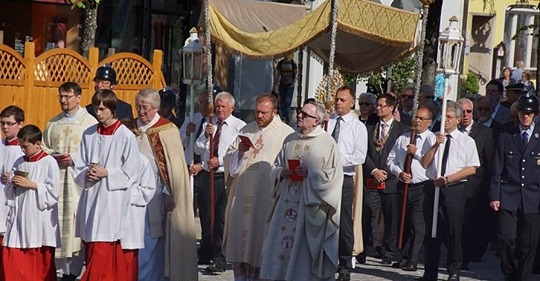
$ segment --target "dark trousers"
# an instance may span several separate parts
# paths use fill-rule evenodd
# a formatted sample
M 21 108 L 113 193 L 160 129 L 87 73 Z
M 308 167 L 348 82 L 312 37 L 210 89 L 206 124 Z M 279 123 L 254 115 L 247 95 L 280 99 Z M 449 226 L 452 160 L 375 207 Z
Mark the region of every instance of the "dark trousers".
M 280 96 L 279 103 L 279 112 L 282 119 L 287 123 L 289 123 L 290 119 L 290 109 L 294 92 L 294 85 L 295 84 L 291 85 L 280 84 L 279 87 L 279 98 Z
M 521 209 L 515 212 L 505 210 L 499 210 L 498 236 L 499 240 L 499 252 L 501 260 L 501 269 L 504 275 L 515 275 L 516 280 L 527 280 L 532 271 L 536 254 L 539 236 L 540 236 L 540 214 L 524 214 Z M 517 254 L 518 264 L 517 269 L 514 261 Z
M 494 212 L 489 205 L 488 195 L 484 194 L 477 197 L 469 198 L 466 200 L 465 211 L 465 217 L 463 231 L 463 262 L 479 261 L 488 249 L 489 244 L 493 239 L 496 232 L 495 228 L 497 224 L 493 219 Z
M 437 227 L 437 234 L 436 238 L 431 238 L 431 231 L 433 223 L 433 209 L 435 188 L 432 183 L 426 185 L 425 192 L 424 216 L 426 220 L 425 259 L 425 271 L 424 276 L 429 280 L 437 278 L 441 244 L 446 240 L 446 245 L 448 249 L 447 258 L 447 269 L 449 274 L 453 274 L 459 271 L 462 264 L 462 233 L 465 210 L 466 192 L 464 183 L 440 188 L 439 209 L 439 217 Z
M 364 203 L 363 210 L 363 233 L 368 236 L 364 236 L 364 248 L 366 249 L 368 239 L 372 239 L 377 232 L 377 221 L 379 213 L 382 210 L 384 221 L 383 248 L 385 257 L 392 258 L 398 251 L 396 244 L 397 242 L 397 234 L 399 217 L 398 208 L 399 210 L 398 193 L 385 193 L 379 190 L 368 190 L 364 188 L 364 195 L 363 199 Z
M 352 208 L 354 197 L 354 181 L 352 176 L 345 176 L 344 179 L 342 189 L 342 197 L 340 218 L 339 241 L 339 247 L 338 251 L 339 259 L 339 266 L 348 269 L 352 269 L 352 254 L 354 243 L 353 223 L 352 212 Z
M 417 263 L 418 261 L 420 250 L 424 242 L 425 235 L 424 204 L 424 187 L 428 184 L 427 180 L 426 182 L 420 183 L 416 185 L 409 185 L 407 200 L 407 204 L 406 229 L 408 238 L 406 245 L 403 249 L 403 255 L 407 257 L 407 260 L 413 263 Z
M 199 259 L 212 259 L 213 262 L 225 268 L 226 262 L 221 249 L 223 239 L 224 225 L 225 210 L 227 202 L 227 197 L 225 188 L 224 173 L 214 173 L 214 220 L 213 237 L 211 234 L 210 201 L 210 172 L 203 171 L 199 173 L 198 178 L 200 175 L 200 186 L 198 186 L 198 202 L 202 233 L 201 246 L 199 250 Z

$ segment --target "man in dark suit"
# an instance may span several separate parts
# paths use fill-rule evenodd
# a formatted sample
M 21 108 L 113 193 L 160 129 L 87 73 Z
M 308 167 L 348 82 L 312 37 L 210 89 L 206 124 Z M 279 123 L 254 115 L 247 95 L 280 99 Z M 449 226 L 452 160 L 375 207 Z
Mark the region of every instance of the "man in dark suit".
M 383 213 L 384 223 L 383 247 L 384 251 L 383 258 L 383 263 L 390 264 L 393 256 L 397 251 L 396 246 L 396 242 L 398 223 L 398 191 L 397 189 L 398 179 L 391 173 L 386 164 L 386 160 L 397 138 L 409 130 L 408 126 L 394 120 L 392 115 L 396 106 L 396 98 L 390 94 L 384 94 L 378 97 L 376 105 L 376 112 L 380 121 L 376 124 L 368 127 L 368 150 L 364 170 L 364 189 L 363 224 L 364 248 L 366 248 L 368 240 L 372 238 L 373 228 L 376 228 L 378 215 L 381 208 Z
M 499 225 L 497 234 L 500 242 L 499 252 L 501 260 L 501 268 L 506 280 L 527 280 L 533 268 L 540 231 L 540 200 L 538 168 L 540 164 L 540 130 L 538 125 L 533 122 L 539 110 L 539 102 L 537 97 L 522 95 L 517 102 L 519 125 L 514 128 L 513 132 L 505 132 L 501 133 L 494 158 L 490 192 L 490 206 L 498 213 Z M 517 267 L 514 261 L 517 254 L 518 262 Z
M 110 65 L 106 64 L 103 66 L 98 68 L 94 79 L 96 92 L 103 89 L 110 90 L 114 90 L 114 87 L 117 83 L 115 71 Z M 117 108 L 115 113 L 117 118 L 120 120 L 126 118 L 133 119 L 132 109 L 131 105 L 121 100 L 117 96 Z M 97 117 L 93 106 L 90 104 L 86 106 L 86 109 L 92 116 Z
M 474 104 L 470 99 L 462 98 L 457 101 L 463 111 L 463 115 L 460 124 L 459 129 L 470 137 L 474 139 L 476 146 L 481 166 L 476 169 L 476 173 L 468 178 L 465 187 L 467 199 L 465 206 L 465 218 L 463 230 L 463 260 L 462 269 L 468 270 L 468 262 L 479 262 L 486 251 L 489 243 L 492 237 L 489 230 L 493 230 L 493 221 L 489 219 L 493 212 L 489 207 L 488 195 L 491 172 L 491 166 L 493 162 L 493 156 L 495 148 L 492 130 L 484 125 L 473 121 Z
M 489 81 L 486 87 L 486 96 L 490 98 L 493 109 L 492 116 L 493 119 L 501 124 L 505 124 L 511 121 L 511 117 L 510 106 L 501 104 L 501 100 L 504 91 L 504 87 L 501 82 L 495 79 Z

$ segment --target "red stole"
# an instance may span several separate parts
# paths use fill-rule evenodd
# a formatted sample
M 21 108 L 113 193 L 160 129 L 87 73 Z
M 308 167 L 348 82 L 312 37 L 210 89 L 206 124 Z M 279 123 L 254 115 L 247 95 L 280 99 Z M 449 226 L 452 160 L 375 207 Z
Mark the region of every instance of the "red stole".
M 159 171 L 162 179 L 166 187 L 170 189 L 170 182 L 164 151 L 159 134 L 160 131 L 158 127 L 170 125 L 175 126 L 168 120 L 160 116 L 157 122 L 150 128 L 148 128 L 152 131 L 148 135 L 149 142 L 152 148 L 157 165 Z M 156 130 L 151 130 L 152 129 L 158 129 Z

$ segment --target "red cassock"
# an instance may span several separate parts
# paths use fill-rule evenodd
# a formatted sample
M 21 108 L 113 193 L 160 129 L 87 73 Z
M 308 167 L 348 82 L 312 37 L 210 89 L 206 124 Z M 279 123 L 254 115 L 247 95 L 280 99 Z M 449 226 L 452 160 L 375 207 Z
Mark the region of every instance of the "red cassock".
M 125 255 L 119 241 L 113 242 L 84 242 L 86 253 L 86 268 L 80 281 L 93 281 L 97 280 L 102 281 L 133 281 L 133 279 L 127 279 L 133 274 L 127 274 L 127 269 L 128 267 Z
M 123 250 L 126 263 L 127 270 L 126 271 L 126 280 L 131 281 L 137 281 L 138 279 L 138 249 L 131 249 L 127 250 Z
M 55 263 L 54 265 L 55 248 L 44 246 L 39 248 L 24 249 L 18 248 L 2 247 L 2 261 L 3 273 L 5 280 L 30 281 L 40 280 L 49 281 L 57 281 Z

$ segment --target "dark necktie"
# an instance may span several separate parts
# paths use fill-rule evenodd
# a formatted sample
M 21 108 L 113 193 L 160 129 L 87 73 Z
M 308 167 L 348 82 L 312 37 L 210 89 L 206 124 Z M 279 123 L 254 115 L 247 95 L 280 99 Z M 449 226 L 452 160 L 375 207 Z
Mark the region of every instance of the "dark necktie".
M 522 134 L 522 141 L 523 147 L 526 147 L 528 143 L 528 135 L 527 131 L 524 131 Z
M 336 121 L 336 124 L 334 129 L 332 133 L 332 136 L 336 142 L 337 143 L 339 139 L 340 129 L 340 122 L 343 120 L 342 117 L 338 117 Z
M 449 151 L 451 143 L 451 135 L 447 133 L 446 138 L 447 138 L 445 148 L 443 153 L 442 164 L 441 172 L 441 176 L 444 176 L 446 172 L 447 163 L 448 161 Z
M 420 140 L 420 134 L 415 134 L 415 137 L 413 143 L 416 147 L 416 145 L 419 138 Z
M 200 122 L 198 129 L 195 136 L 195 139 L 197 139 L 200 135 L 202 131 L 203 125 L 206 121 L 206 119 L 207 118 L 203 117 Z M 201 163 L 201 156 L 194 153 L 194 158 L 193 156 L 194 161 L 193 164 Z
M 218 126 L 217 130 L 214 135 L 213 140 L 213 151 L 212 156 L 218 157 L 218 153 L 219 147 L 220 138 L 222 127 L 222 125 L 225 123 L 221 121 L 218 121 Z

